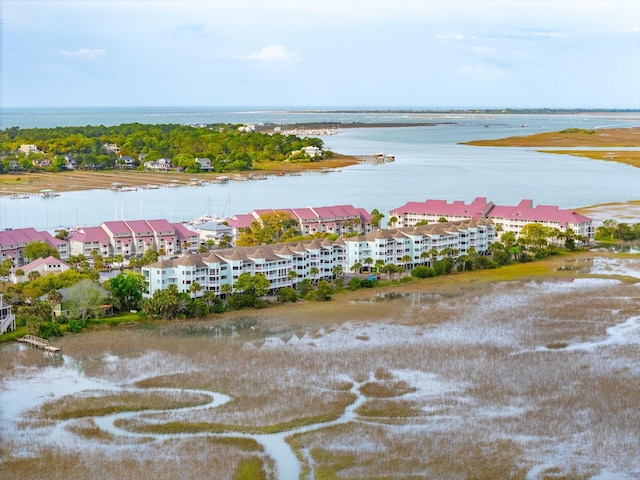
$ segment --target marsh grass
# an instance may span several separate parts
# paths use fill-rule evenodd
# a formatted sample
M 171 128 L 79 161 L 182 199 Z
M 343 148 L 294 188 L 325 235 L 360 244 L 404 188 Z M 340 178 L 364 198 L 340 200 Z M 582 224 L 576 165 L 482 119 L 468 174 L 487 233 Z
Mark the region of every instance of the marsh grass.
M 125 392 L 114 394 L 99 394 L 95 392 L 86 392 L 88 394 L 67 396 L 60 399 L 43 404 L 40 409 L 39 415 L 47 419 L 64 420 L 75 418 L 106 415 L 120 412 L 169 409 L 200 405 L 209 402 L 211 398 L 204 395 L 185 392 L 174 393 L 170 392 Z
M 359 389 L 361 393 L 367 397 L 378 398 L 384 398 L 401 396 L 416 391 L 416 387 L 411 387 L 406 381 L 395 381 L 386 383 L 374 382 L 369 382 L 362 385 Z
M 421 409 L 417 407 L 415 402 L 406 400 L 396 400 L 392 401 L 388 400 L 371 400 L 373 401 L 368 401 L 356 409 L 356 413 L 362 417 L 396 418 L 416 417 L 423 414 Z
M 354 382 L 366 382 L 360 391 L 368 397 L 352 421 L 294 435 L 289 440 L 297 452 L 310 452 L 302 471 L 315 473 L 315 478 L 523 478 L 538 465 L 550 469 L 535 478 L 583 478 L 605 471 L 615 473 L 640 470 L 637 447 L 640 442 L 637 400 L 640 396 L 640 352 L 635 329 L 615 343 L 602 343 L 611 336 L 609 329 L 640 313 L 637 284 L 595 280 L 581 283 L 566 281 L 587 275 L 580 270 L 554 270 L 568 259 L 557 258 L 529 270 L 520 267 L 470 276 L 462 275 L 392 287 L 408 295 L 389 302 L 352 304 L 348 299 L 361 297 L 363 292 L 350 292 L 320 306 L 311 301 L 255 313 L 257 331 L 280 332 L 281 343 L 267 344 L 246 331 L 224 339 L 206 334 L 183 334 L 213 324 L 158 324 L 152 329 L 111 330 L 61 338 L 64 354 L 80 362 L 85 376 L 125 386 L 194 388 L 228 394 L 233 400 L 220 407 L 182 413 L 143 414 L 124 423 L 125 428 L 163 431 L 209 431 L 256 432 L 278 431 L 340 416 L 355 398 L 349 391 Z M 196 438 L 155 442 L 110 452 L 109 441 L 85 422 L 73 424 L 78 435 L 91 446 L 91 462 L 73 451 L 48 447 L 43 436 L 36 442 L 0 441 L 2 478 L 20 478 L 17 473 L 29 465 L 19 455 L 24 454 L 35 462 L 31 479 L 51 468 L 54 478 L 181 478 L 181 468 L 194 462 L 192 478 L 208 478 L 214 470 L 219 478 L 231 478 L 245 459 L 263 454 L 238 445 Z M 46 368 L 41 352 L 21 352 L 12 356 L 0 351 L 4 378 L 29 380 L 30 371 Z M 69 406 L 74 415 L 84 414 L 79 398 L 68 397 L 45 405 Z M 36 429 L 24 420 L 24 431 L 38 435 L 53 424 L 45 419 Z M 113 397 L 106 405 L 90 405 L 97 411 L 130 402 Z M 294 332 L 300 342 L 287 344 Z M 166 396 L 153 401 L 167 405 Z M 566 348 L 544 348 L 566 344 Z

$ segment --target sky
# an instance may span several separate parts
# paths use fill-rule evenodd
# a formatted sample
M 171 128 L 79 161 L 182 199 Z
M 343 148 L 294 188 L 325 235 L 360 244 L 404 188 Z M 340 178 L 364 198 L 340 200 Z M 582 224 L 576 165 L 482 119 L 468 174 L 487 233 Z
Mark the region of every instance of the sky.
M 258 0 L 68 0 L 1 0 L 0 5 L 0 107 L 179 106 L 500 108 L 640 108 L 640 2 L 636 0 L 413 0 L 306 0 L 284 1 Z

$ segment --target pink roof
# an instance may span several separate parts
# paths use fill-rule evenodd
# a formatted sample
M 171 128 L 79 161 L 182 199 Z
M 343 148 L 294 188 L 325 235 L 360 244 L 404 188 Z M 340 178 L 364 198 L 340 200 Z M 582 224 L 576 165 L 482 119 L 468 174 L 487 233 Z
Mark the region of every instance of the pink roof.
M 180 240 L 187 240 L 191 237 L 198 236 L 198 233 L 191 230 L 182 224 L 180 223 L 172 223 L 171 225 L 174 229 L 177 235 Z
M 133 233 L 137 236 L 143 236 L 141 235 L 149 236 L 153 236 L 153 230 L 146 221 L 142 220 L 129 220 L 125 222 L 125 223 Z
M 481 218 L 485 209 L 490 205 L 487 201 L 485 197 L 477 197 L 468 205 L 461 201 L 456 201 L 449 203 L 445 200 L 434 200 L 430 199 L 423 202 L 408 202 L 404 205 L 390 211 L 394 214 L 406 214 L 410 213 L 428 215 L 426 214 L 435 215 L 463 217 Z
M 255 217 L 250 214 L 238 214 L 228 220 L 229 227 L 238 228 L 243 228 L 250 227 L 252 223 L 256 221 Z
M 497 218 L 520 219 L 532 222 L 556 222 L 562 225 L 570 223 L 575 224 L 590 222 L 591 219 L 583 215 L 574 212 L 570 210 L 563 210 L 556 206 L 551 206 L 541 205 L 533 208 L 533 200 L 523 200 L 516 206 L 495 206 L 489 211 L 488 218 Z
M 293 209 L 295 216 L 296 216 L 302 221 L 316 220 L 317 217 L 311 208 L 297 208 Z
M 45 231 L 41 232 L 37 231 L 33 228 L 27 228 L 17 229 L 0 232 L 0 246 L 23 245 L 36 241 L 43 241 L 54 247 L 67 244 L 64 240 L 57 239 L 49 233 Z
M 357 210 L 362 218 L 364 219 L 366 223 L 370 222 L 373 218 L 373 215 L 363 208 L 358 208 Z
M 105 246 L 109 244 L 109 238 L 105 231 L 100 227 L 86 227 L 82 229 L 82 230 L 72 234 L 70 237 L 70 241 L 76 241 L 86 243 L 94 242 L 98 242 Z
M 123 234 L 127 234 L 127 236 L 131 236 L 131 231 L 127 225 L 124 221 L 110 221 L 106 222 L 103 222 L 101 226 L 102 226 L 109 230 L 112 234 L 116 235 Z
M 20 268 L 26 273 L 41 265 L 45 265 L 48 267 L 55 265 L 60 265 L 60 268 L 55 270 L 48 270 L 51 271 L 62 271 L 66 267 L 67 269 L 70 268 L 68 264 L 63 261 L 52 256 L 45 258 L 38 258 L 31 262 L 21 267 Z
M 149 220 L 145 222 L 152 228 L 154 232 L 158 234 L 173 235 L 175 234 L 175 230 L 171 224 L 167 220 L 163 219 L 156 220 Z

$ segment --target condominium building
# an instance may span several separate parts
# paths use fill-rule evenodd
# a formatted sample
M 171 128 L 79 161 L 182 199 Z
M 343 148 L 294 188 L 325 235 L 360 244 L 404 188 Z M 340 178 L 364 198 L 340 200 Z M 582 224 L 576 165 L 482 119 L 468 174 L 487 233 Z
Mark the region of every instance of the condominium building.
M 458 200 L 448 204 L 445 200 L 427 200 L 423 202 L 410 202 L 389 212 L 390 227 L 406 227 L 415 225 L 419 222 L 437 222 L 443 220 L 450 221 L 466 219 L 491 219 L 495 224 L 498 232 L 506 232 L 510 231 L 519 234 L 523 226 L 530 223 L 539 223 L 547 227 L 555 228 L 564 233 L 568 230 L 572 230 L 574 234 L 586 237 L 589 241 L 593 240 L 595 229 L 591 219 L 574 211 L 561 209 L 556 206 L 539 205 L 534 207 L 532 200 L 522 200 L 517 206 L 500 206 L 488 201 L 485 197 L 478 197 L 468 204 Z
M 277 212 L 282 212 L 287 214 L 298 223 L 298 228 L 303 235 L 309 235 L 320 232 L 341 235 L 357 233 L 362 234 L 372 231 L 371 221 L 372 215 L 363 208 L 357 208 L 351 205 L 335 205 L 337 206 L 273 209 L 265 209 L 255 210 L 247 214 L 235 215 L 226 221 L 232 229 L 233 235 L 237 237 L 241 229 L 250 227 L 252 223 L 260 221 L 261 215 Z
M 220 295 L 223 285 L 234 287 L 240 275 L 263 273 L 270 283 L 270 290 L 274 292 L 283 287 L 293 286 L 305 279 L 318 280 L 331 278 L 337 266 L 347 271 L 357 263 L 364 265 L 370 257 L 372 262 L 381 261 L 385 264 L 391 263 L 409 268 L 427 261 L 427 256 L 441 258 L 446 255 L 454 257 L 468 253 L 471 246 L 479 253 L 485 252 L 494 237 L 494 224 L 489 220 L 468 220 L 408 228 L 376 231 L 360 236 L 332 241 L 328 239 L 296 243 L 265 245 L 257 247 L 238 247 L 194 255 L 186 255 L 170 260 L 161 261 L 141 268 L 148 286 L 147 296 L 151 296 L 157 291 L 174 284 L 181 291 L 197 296 L 208 290 Z M 196 281 L 200 287 L 199 292 L 191 292 L 191 286 Z
M 201 290 L 192 293 L 200 297 L 204 291 L 212 291 L 217 294 L 221 293 L 223 284 L 233 287 L 242 273 L 253 275 L 261 273 L 269 280 L 271 292 L 287 286 L 293 286 L 306 278 L 317 280 L 331 278 L 334 267 L 346 265 L 346 251 L 343 241 L 314 240 L 295 244 L 279 244 L 256 247 L 238 247 L 199 254 L 185 255 L 173 259 L 160 261 L 142 268 L 142 273 L 148 285 L 147 296 L 152 296 L 156 291 L 165 289 L 170 285 L 175 285 L 180 292 L 191 293 L 191 285 L 197 281 Z
M 115 255 L 119 254 L 124 256 L 141 255 L 151 248 L 166 255 L 172 255 L 186 251 L 197 249 L 199 245 L 199 238 L 197 232 L 192 231 L 180 223 L 171 223 L 166 220 L 125 220 L 103 222 L 99 227 L 84 227 L 73 233 L 69 239 L 70 248 L 73 255 L 90 255 L 94 250 L 103 256 Z
M 423 225 L 393 229 L 384 229 L 361 236 L 344 239 L 347 249 L 347 269 L 351 269 L 354 264 L 376 263 L 401 265 L 410 268 L 433 258 L 437 260 L 447 256 L 467 255 L 472 247 L 479 255 L 488 251 L 489 245 L 495 239 L 495 225 L 489 220 L 483 219 L 475 220 L 471 219 L 461 221 Z
M 60 258 L 65 259 L 69 257 L 69 247 L 68 242 L 57 238 L 45 231 L 37 231 L 33 228 L 23 228 L 19 229 L 0 231 L 0 263 L 8 258 L 12 258 L 13 266 L 17 268 L 23 266 L 27 260 L 24 255 L 24 249 L 29 243 L 38 242 L 44 242 L 58 251 Z

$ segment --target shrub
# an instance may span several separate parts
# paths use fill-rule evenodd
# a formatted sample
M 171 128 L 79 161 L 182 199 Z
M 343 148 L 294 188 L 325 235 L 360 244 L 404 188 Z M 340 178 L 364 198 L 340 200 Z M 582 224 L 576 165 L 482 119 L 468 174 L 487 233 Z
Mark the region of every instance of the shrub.
M 361 288 L 361 282 L 359 278 L 355 277 L 353 277 L 348 283 L 348 288 L 351 290 L 356 290 L 360 288 Z
M 411 274 L 413 277 L 420 278 L 426 278 L 433 277 L 435 276 L 435 272 L 432 267 L 422 266 L 417 266 L 411 270 Z
M 296 302 L 298 298 L 297 292 L 293 288 L 289 287 L 282 287 L 277 292 L 277 297 L 278 301 L 282 303 L 291 302 Z
M 60 325 L 56 322 L 48 321 L 41 325 L 38 331 L 38 336 L 42 338 L 47 339 L 51 337 L 55 337 L 63 335 L 62 334 L 60 329 Z
M 68 328 L 67 330 L 73 333 L 79 333 L 87 326 L 87 322 L 81 320 L 75 319 L 69 321 Z

